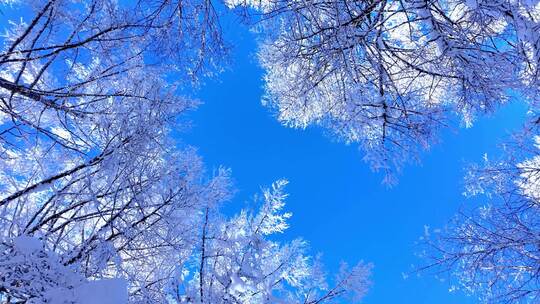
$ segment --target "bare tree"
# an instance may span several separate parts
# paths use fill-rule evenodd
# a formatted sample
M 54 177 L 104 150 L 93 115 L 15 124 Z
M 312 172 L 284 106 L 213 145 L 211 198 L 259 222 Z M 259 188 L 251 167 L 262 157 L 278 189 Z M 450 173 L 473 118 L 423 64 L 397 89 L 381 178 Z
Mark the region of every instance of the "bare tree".
M 107 0 L 71 1 L 67 0 L 0 1 L 0 5 L 10 6 L 22 19 L 4 25 L 7 34 L 0 39 L 0 201 L 0 302 L 16 303 L 81 303 L 81 297 L 114 303 L 165 303 L 176 300 L 180 303 L 198 301 L 216 303 L 224 302 L 263 303 L 280 287 L 280 278 L 287 279 L 283 270 L 304 272 L 304 245 L 298 241 L 283 247 L 262 238 L 267 232 L 250 230 L 251 226 L 238 227 L 251 234 L 248 244 L 237 247 L 219 214 L 219 205 L 231 196 L 227 170 L 220 170 L 211 178 L 206 178 L 202 163 L 192 148 L 179 146 L 169 134 L 183 113 L 194 108 L 198 102 L 178 96 L 178 90 L 196 86 L 198 78 L 217 72 L 227 49 L 221 37 L 218 15 L 213 2 L 206 0 L 180 1 L 158 0 L 123 1 Z M 237 260 L 245 258 L 256 267 L 276 270 L 254 281 L 259 291 L 244 299 L 223 277 L 224 273 L 232 274 Z M 332 299 L 352 291 L 366 292 L 369 267 L 356 267 L 321 299 Z M 196 295 L 178 291 L 186 270 L 199 277 Z M 281 207 L 276 200 L 263 211 L 271 217 L 256 220 L 277 231 L 285 229 L 280 222 L 268 222 Z M 250 256 L 261 242 L 269 246 L 265 255 Z M 211 285 L 218 280 L 230 285 L 218 293 Z M 111 286 L 116 289 L 114 298 L 104 299 L 104 291 Z M 242 218 L 255 220 L 243 213 L 229 225 L 239 225 Z M 198 258 L 199 271 L 184 267 Z M 288 286 L 303 290 L 310 282 L 306 279 L 300 284 Z M 222 260 L 217 254 L 228 251 Z M 222 242 L 214 237 L 230 238 Z M 307 279 L 310 273 L 297 275 Z M 260 285 L 271 281 L 275 286 Z
M 534 125 L 505 146 L 506 157 L 498 161 L 491 161 L 486 158 L 484 166 L 472 166 L 467 177 L 467 193 L 471 195 L 482 195 L 487 202 L 479 207 L 468 208 L 460 212 L 447 228 L 424 238 L 426 247 L 424 253 L 429 258 L 430 264 L 425 268 L 440 272 L 453 274 L 457 279 L 459 287 L 468 292 L 478 295 L 484 303 L 537 303 L 540 298 L 540 237 L 540 161 L 538 129 Z
M 265 70 L 266 94 L 265 103 L 276 110 L 278 118 L 285 125 L 301 128 L 314 124 L 326 127 L 337 137 L 349 143 L 359 142 L 366 153 L 365 159 L 377 170 L 382 168 L 391 179 L 393 171 L 399 170 L 403 163 L 416 158 L 420 147 L 427 148 L 432 142 L 438 128 L 447 126 L 449 113 L 456 113 L 461 116 L 465 125 L 470 126 L 476 114 L 490 112 L 510 99 L 511 93 L 534 100 L 538 93 L 539 29 L 539 9 L 533 1 L 476 1 L 455 0 L 447 1 L 425 0 L 389 1 L 384 0 L 362 1 L 338 0 L 308 1 L 253 0 L 229 0 L 229 7 L 252 6 L 259 12 L 257 27 L 262 33 L 260 59 Z
M 0 54 L 0 216 L 3 261 L 16 262 L 11 256 L 17 252 L 16 240 L 24 235 L 42 241 L 43 249 L 24 256 L 35 258 L 53 256 L 59 261 L 52 264 L 67 267 L 85 278 L 123 277 L 129 280 L 130 302 L 165 302 L 167 295 L 163 291 L 178 264 L 197 242 L 193 237 L 200 219 L 197 215 L 202 207 L 218 203 L 228 196 L 227 176 L 221 173 L 213 180 L 204 183 L 201 162 L 191 148 L 177 149 L 168 134 L 178 115 L 194 107 L 196 102 L 175 95 L 177 86 L 189 86 L 200 76 L 214 69 L 215 60 L 225 54 L 216 13 L 210 1 L 139 1 L 120 4 L 110 0 L 78 1 L 49 0 L 12 3 L 13 9 L 27 20 L 7 24 Z M 51 288 L 68 288 L 60 281 L 32 289 L 32 282 L 55 282 L 54 276 L 47 278 L 45 268 L 38 269 L 37 277 L 24 272 L 32 263 L 10 265 L 2 274 L 0 293 L 15 301 L 35 301 L 46 298 Z

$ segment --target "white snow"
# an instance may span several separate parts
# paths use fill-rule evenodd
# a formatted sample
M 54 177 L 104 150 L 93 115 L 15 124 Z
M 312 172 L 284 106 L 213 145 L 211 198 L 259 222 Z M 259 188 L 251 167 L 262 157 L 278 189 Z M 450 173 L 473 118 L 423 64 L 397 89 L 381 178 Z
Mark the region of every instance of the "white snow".
M 120 278 L 115 278 L 113 279 L 103 279 L 94 281 L 90 281 L 82 285 L 75 289 L 76 304 L 118 304 L 127 303 L 127 284 L 125 280 Z
M 73 289 L 69 289 L 62 287 L 55 288 L 48 291 L 46 294 L 47 303 L 56 304 L 74 303 L 75 304 L 123 304 L 127 303 L 127 284 L 125 280 L 120 278 L 114 278 L 112 279 L 103 279 L 92 281 L 87 281 Z
M 40 240 L 34 237 L 29 236 L 25 235 L 22 235 L 17 237 L 13 239 L 14 246 L 15 248 L 22 253 L 29 254 L 33 252 L 41 250 L 43 248 Z

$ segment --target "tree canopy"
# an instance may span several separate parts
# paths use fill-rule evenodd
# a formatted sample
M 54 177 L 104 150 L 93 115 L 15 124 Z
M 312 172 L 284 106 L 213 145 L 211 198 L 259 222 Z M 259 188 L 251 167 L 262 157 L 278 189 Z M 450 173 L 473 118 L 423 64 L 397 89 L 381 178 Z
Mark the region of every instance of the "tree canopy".
M 219 208 L 232 197 L 232 182 L 227 168 L 208 175 L 196 149 L 180 142 L 171 132 L 186 127 L 185 114 L 197 108 L 198 102 L 181 93 L 197 89 L 202 80 L 216 76 L 227 66 L 229 50 L 235 41 L 225 41 L 220 22 L 223 14 L 242 13 L 259 40 L 258 59 L 264 70 L 264 103 L 283 125 L 298 128 L 318 125 L 343 142 L 359 144 L 370 167 L 385 172 L 385 182 L 392 184 L 405 163 L 420 160 L 420 152 L 435 143 L 440 129 L 456 124 L 456 116 L 465 127 L 472 127 L 475 117 L 495 112 L 501 105 L 517 101 L 526 103 L 530 114 L 523 131 L 503 145 L 505 156 L 467 169 L 467 194 L 485 195 L 486 203 L 463 211 L 440 234 L 424 238 L 430 268 L 454 274 L 462 289 L 478 295 L 483 302 L 536 303 L 540 297 L 538 261 L 540 144 L 538 109 L 540 46 L 540 3 L 530 0 L 301 0 L 128 0 L 0 0 L 0 10 L 7 12 L 11 21 L 0 21 L 0 131 L 0 300 L 7 303 L 92 303 L 105 298 L 112 303 L 330 303 L 359 302 L 369 289 L 372 264 L 361 262 L 351 268 L 344 264 L 334 279 L 328 279 L 318 256 L 310 256 L 306 240 L 279 242 L 271 237 L 287 230 L 290 214 L 284 210 L 286 180 L 279 180 L 263 193 L 255 208 L 245 208 L 232 218 L 224 215 Z

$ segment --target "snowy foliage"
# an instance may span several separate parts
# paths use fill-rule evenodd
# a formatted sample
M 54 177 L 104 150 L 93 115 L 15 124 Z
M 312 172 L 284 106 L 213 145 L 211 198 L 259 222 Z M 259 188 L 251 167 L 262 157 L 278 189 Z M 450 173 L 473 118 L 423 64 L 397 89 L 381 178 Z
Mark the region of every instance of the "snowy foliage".
M 447 229 L 432 237 L 426 236 L 429 249 L 425 252 L 431 257 L 432 267 L 454 274 L 463 290 L 478 295 L 484 303 L 537 303 L 540 299 L 540 276 L 538 270 L 540 259 L 540 191 L 540 150 L 537 126 L 534 126 L 506 145 L 507 156 L 499 161 L 491 161 L 486 158 L 484 166 L 473 166 L 467 177 L 468 195 L 481 195 L 489 201 L 482 206 L 462 211 Z
M 76 270 L 62 264 L 58 256 L 52 252 L 46 251 L 41 241 L 32 237 L 23 235 L 2 242 L 0 258 L 1 270 L 0 279 L 2 283 L 0 293 L 7 293 L 6 297 L 1 299 L 9 303 L 18 299 L 27 299 L 27 303 L 39 304 L 44 303 L 62 304 L 66 303 L 91 304 L 100 303 L 115 304 L 127 302 L 127 289 L 125 279 L 106 279 L 87 281 Z
M 230 1 L 229 6 L 248 5 L 263 12 L 262 25 L 258 26 L 262 43 L 259 56 L 265 70 L 266 94 L 265 103 L 276 110 L 278 119 L 288 126 L 303 128 L 315 124 L 328 128 L 335 136 L 349 143 L 360 143 L 366 154 L 365 158 L 375 170 L 384 170 L 389 178 L 407 161 L 416 160 L 420 148 L 427 148 L 434 141 L 437 129 L 447 125 L 450 112 L 462 116 L 463 124 L 470 127 L 476 114 L 493 111 L 515 93 L 534 102 L 539 93 L 538 63 L 540 59 L 540 4 L 536 1 L 501 1 L 463 0 L 363 1 L 333 0 L 313 1 L 255 0 L 251 1 Z
M 215 39 L 203 42 L 216 32 L 209 18 L 208 28 L 199 25 L 198 19 L 209 12 L 202 6 L 191 1 L 192 6 L 185 6 L 182 18 L 177 15 L 178 3 L 170 2 L 140 1 L 133 7 L 121 6 L 115 1 L 101 0 L 80 2 L 53 0 L 19 4 L 21 17 L 5 25 L 0 62 L 0 237 L 8 244 L 14 238 L 26 235 L 40 238 L 43 242 L 45 259 L 54 259 L 84 279 L 123 278 L 128 280 L 130 303 L 161 303 L 167 300 L 163 290 L 180 260 L 190 253 L 199 219 L 193 216 L 205 206 L 216 204 L 229 196 L 227 173 L 222 171 L 212 180 L 205 182 L 201 161 L 191 148 L 176 149 L 168 134 L 176 116 L 194 107 L 197 103 L 175 95 L 176 86 L 189 84 L 209 67 L 211 55 L 221 55 L 221 42 Z M 46 299 L 49 288 L 35 289 L 33 280 L 5 281 L 18 278 L 9 275 L 1 281 L 2 296 L 22 301 L 36 298 Z M 65 272 L 60 269 L 35 266 L 36 271 L 44 271 L 42 279 L 72 291 L 76 285 L 55 279 Z M 164 80 L 170 68 L 182 75 L 176 82 Z M 178 29 L 189 31 L 189 35 L 182 35 Z M 28 263 L 49 263 L 38 259 Z M 24 18 L 29 11 L 35 15 Z M 3 253 L 11 252 L 8 246 Z
M 305 244 L 299 240 L 282 247 L 262 237 L 287 229 L 287 214 L 281 214 L 283 194 L 266 191 L 267 202 L 256 217 L 244 213 L 229 224 L 245 230 L 246 235 L 229 236 L 235 240 L 224 244 L 204 237 L 209 233 L 229 237 L 218 215 L 219 205 L 230 197 L 230 183 L 227 170 L 220 170 L 209 179 L 193 148 L 178 145 L 169 134 L 171 129 L 185 127 L 180 120 L 181 115 L 196 106 L 198 102 L 178 96 L 179 89 L 192 88 L 200 78 L 220 70 L 220 61 L 226 53 L 213 3 L 205 0 L 175 1 L 146 0 L 134 1 L 96 0 L 81 1 L 59 0 L 39 1 L 0 2 L 21 15 L 12 16 L 14 21 L 0 23 L 3 33 L 0 42 L 0 301 L 12 303 L 166 303 L 180 294 L 172 292 L 183 273 L 179 266 L 202 256 L 204 261 L 212 260 L 203 252 L 219 252 L 221 245 L 227 256 L 218 272 L 208 271 L 205 275 L 209 278 L 230 274 L 235 287 L 220 295 L 228 297 L 234 289 L 242 293 L 242 283 L 233 276 L 234 263 L 243 256 L 254 268 L 275 267 L 278 262 L 286 262 L 287 278 L 295 288 L 304 288 L 309 258 L 303 256 Z M 203 280 L 213 303 L 226 302 Z M 255 286 L 284 275 L 283 271 L 272 274 L 266 279 L 259 278 Z M 263 255 L 251 255 L 254 246 L 268 244 Z M 258 231 L 249 230 L 249 223 L 240 224 L 241 219 L 261 223 Z M 340 293 L 359 287 L 354 284 L 340 284 Z M 257 239 L 257 244 L 240 244 L 240 240 Z
M 307 245 L 305 241 L 299 239 L 283 244 L 267 239 L 270 235 L 284 232 L 287 227 L 286 220 L 292 215 L 283 211 L 285 195 L 282 187 L 287 183 L 283 180 L 275 183 L 271 190 L 265 189 L 262 204 L 257 212 L 242 210 L 240 214 L 229 220 L 223 220 L 207 212 L 205 228 L 202 235 L 202 246 L 195 260 L 186 263 L 182 271 L 184 279 L 177 283 L 177 301 L 181 303 L 333 303 L 342 303 L 338 300 L 348 299 L 350 303 L 360 301 L 370 284 L 369 280 L 371 265 L 361 263 L 350 269 L 344 264 L 331 287 L 329 287 L 319 260 L 306 255 Z

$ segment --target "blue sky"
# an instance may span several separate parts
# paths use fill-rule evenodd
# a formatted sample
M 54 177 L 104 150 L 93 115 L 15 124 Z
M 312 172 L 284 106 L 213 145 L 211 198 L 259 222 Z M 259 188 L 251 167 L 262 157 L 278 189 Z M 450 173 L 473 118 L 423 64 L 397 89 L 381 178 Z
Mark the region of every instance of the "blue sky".
M 422 155 L 422 164 L 406 166 L 397 186 L 390 189 L 381 184 L 382 176 L 371 171 L 362 160 L 362 154 L 356 146 L 337 142 L 318 129 L 296 130 L 281 126 L 269 110 L 261 105 L 261 96 L 263 91 L 262 74 L 255 57 L 256 43 L 248 30 L 233 19 L 225 19 L 224 30 L 228 41 L 233 42 L 232 63 L 227 71 L 203 85 L 197 96 L 204 104 L 190 116 L 194 127 L 182 136 L 183 141 L 198 148 L 210 172 L 220 166 L 231 167 L 237 193 L 228 206 L 231 210 L 238 210 L 265 186 L 280 178 L 289 179 L 287 210 L 292 212 L 291 227 L 282 238 L 289 240 L 300 236 L 310 242 L 313 255 L 320 251 L 329 272 L 336 270 L 341 260 L 351 263 L 362 260 L 374 263 L 373 286 L 363 303 L 376 304 L 412 303 L 417 304 L 460 304 L 475 303 L 474 299 L 457 292 L 448 293 L 449 284 L 440 282 L 429 276 L 403 278 L 402 274 L 413 270 L 412 266 L 423 263 L 415 255 L 415 243 L 422 234 L 425 225 L 435 228 L 442 227 L 461 205 L 477 203 L 463 198 L 463 168 L 467 163 L 480 161 L 484 153 L 497 154 L 497 144 L 512 130 L 519 129 L 525 109 L 517 103 L 506 107 L 493 116 L 482 118 L 470 129 L 457 128 L 440 132 L 441 142 Z
M 231 67 L 215 80 L 207 82 L 196 96 L 205 103 L 190 117 L 194 127 L 182 137 L 184 141 L 198 148 L 210 171 L 220 166 L 231 167 L 237 193 L 228 207 L 238 211 L 262 187 L 280 178 L 287 178 L 290 182 L 287 209 L 293 213 L 291 228 L 284 234 L 284 239 L 303 238 L 311 243 L 312 253 L 323 252 L 323 259 L 329 271 L 335 270 L 341 260 L 353 263 L 359 259 L 375 263 L 373 279 L 374 285 L 363 303 L 409 303 L 420 304 L 475 303 L 474 299 L 457 292 L 448 293 L 449 284 L 440 282 L 429 276 L 403 278 L 402 273 L 412 271 L 412 265 L 423 263 L 415 255 L 415 243 L 422 234 L 425 225 L 435 228 L 443 226 L 462 204 L 474 204 L 462 197 L 464 164 L 481 161 L 483 153 L 497 154 L 497 144 L 512 130 L 519 128 L 525 109 L 516 104 L 505 107 L 493 116 L 480 119 L 472 129 L 455 128 L 441 132 L 441 142 L 423 155 L 421 165 L 411 165 L 405 168 L 398 185 L 390 189 L 381 184 L 382 176 L 371 171 L 362 160 L 362 154 L 356 146 L 336 142 L 317 129 L 297 130 L 280 126 L 269 110 L 261 105 L 262 74 L 255 57 L 256 44 L 251 34 L 234 20 L 225 20 L 224 29 L 228 40 L 234 42 Z

